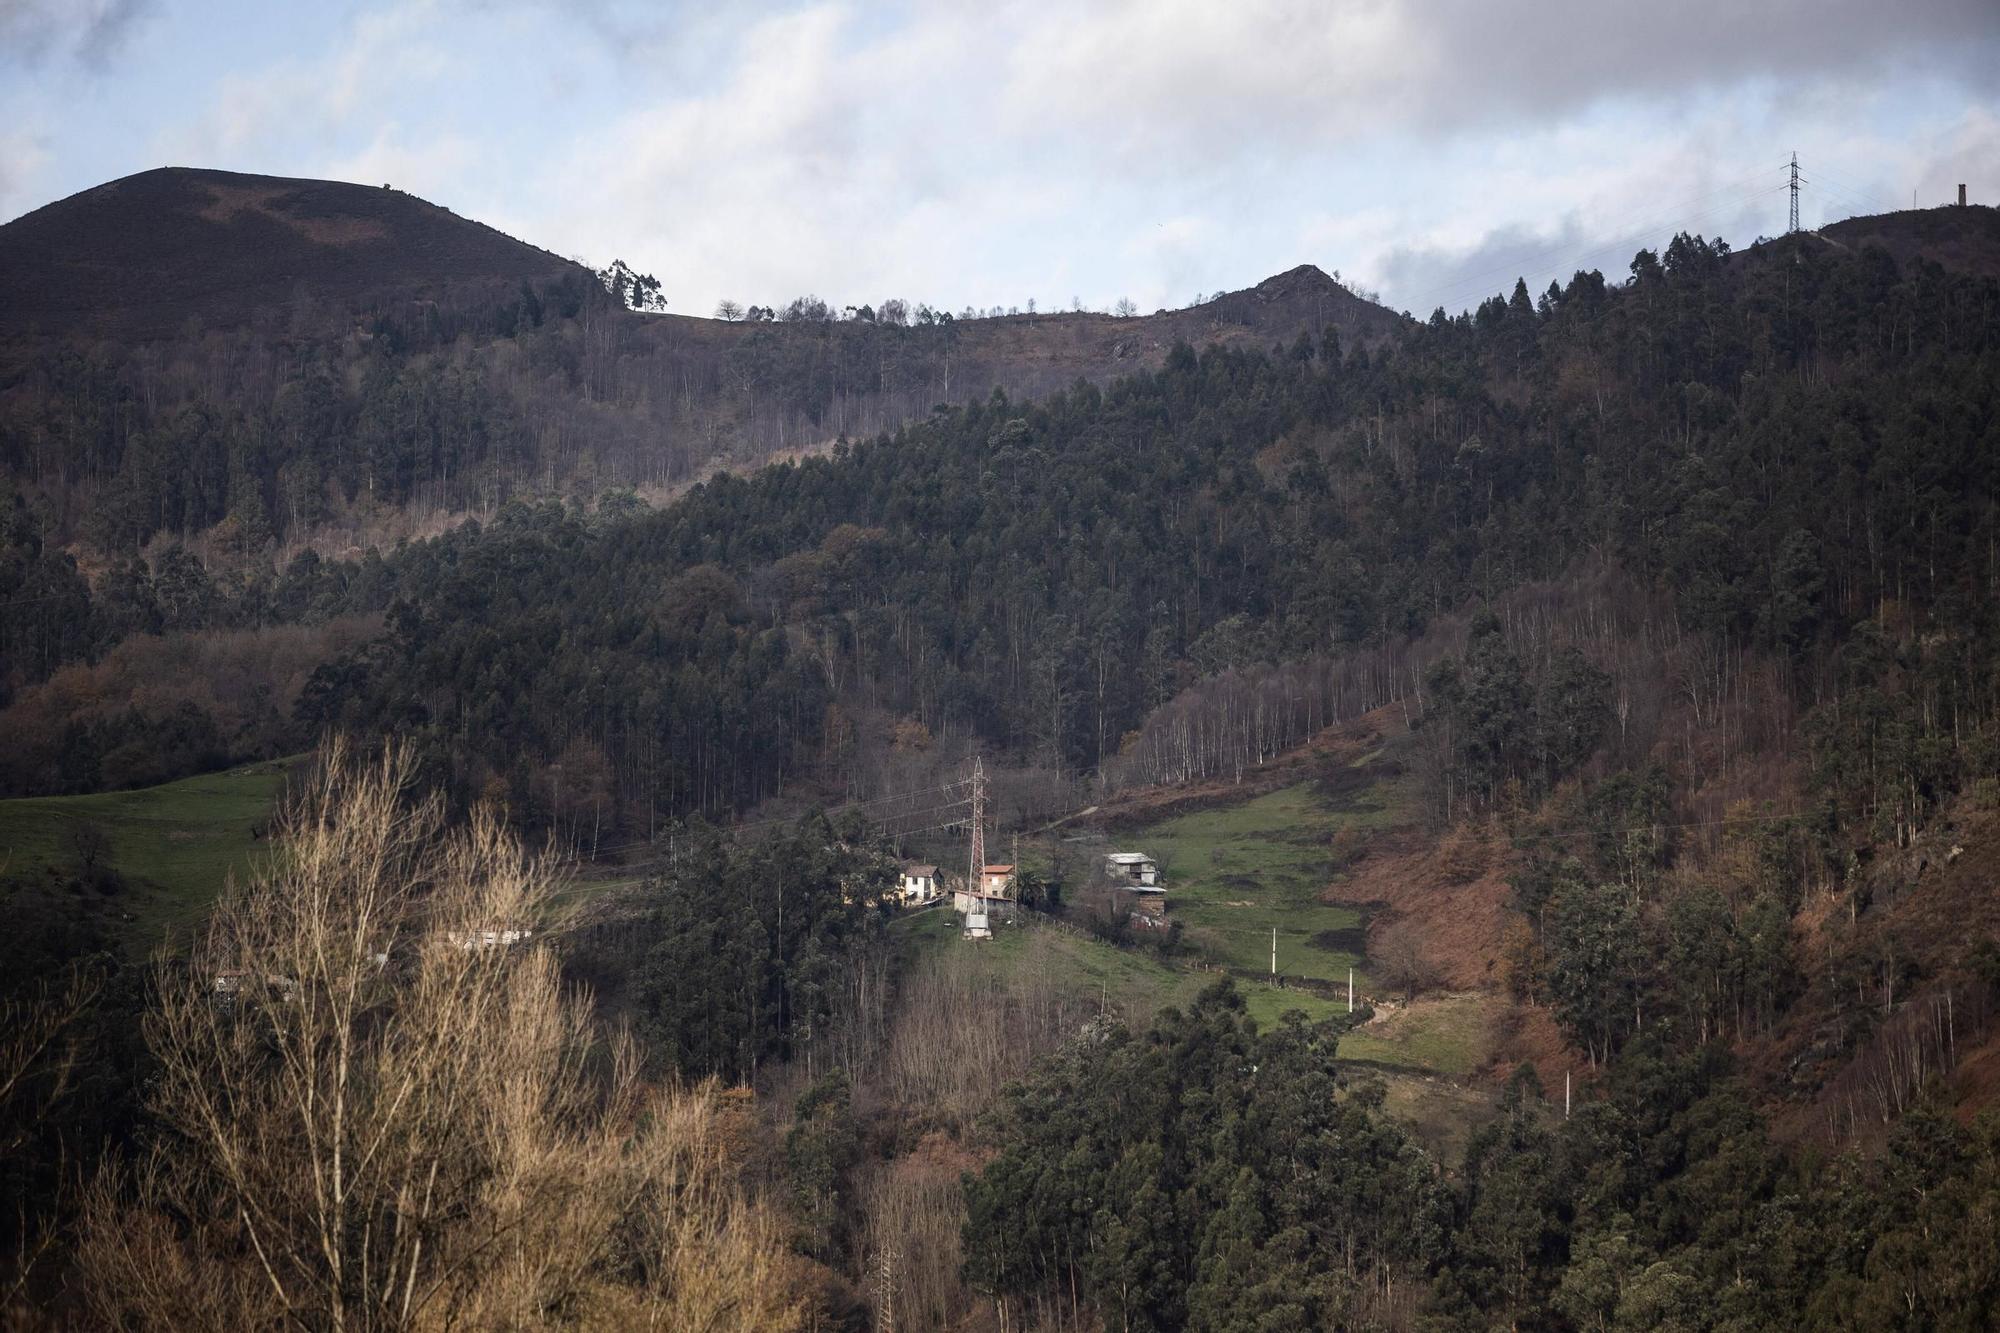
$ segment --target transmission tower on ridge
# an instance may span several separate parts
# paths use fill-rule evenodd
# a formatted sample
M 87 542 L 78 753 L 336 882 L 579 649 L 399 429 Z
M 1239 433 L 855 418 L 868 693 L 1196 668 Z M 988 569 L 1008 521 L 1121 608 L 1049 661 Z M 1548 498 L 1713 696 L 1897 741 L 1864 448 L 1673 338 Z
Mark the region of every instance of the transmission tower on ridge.
M 1797 155 L 1794 151 L 1791 158 L 1789 187 L 1790 195 L 1790 209 L 1788 234 L 1800 231 L 1799 210 L 1799 191 L 1802 180 L 1800 175 Z

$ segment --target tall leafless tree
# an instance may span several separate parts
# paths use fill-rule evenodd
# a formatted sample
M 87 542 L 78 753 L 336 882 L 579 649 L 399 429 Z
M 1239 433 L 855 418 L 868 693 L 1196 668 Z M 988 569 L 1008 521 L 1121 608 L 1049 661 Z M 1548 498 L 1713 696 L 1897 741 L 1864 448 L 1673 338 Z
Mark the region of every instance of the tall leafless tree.
M 133 1170 L 101 1176 L 87 1199 L 78 1261 L 94 1313 L 109 1327 L 526 1328 L 556 1323 L 747 1330 L 790 1326 L 797 1316 L 779 1273 L 783 1249 L 771 1219 L 739 1197 L 722 1148 L 712 1090 L 656 1092 L 641 1081 L 632 1044 L 598 1031 L 587 998 L 565 987 L 544 936 L 556 875 L 486 813 L 447 831 L 438 799 L 412 791 L 413 759 L 401 749 L 368 763 L 335 746 L 287 817 L 270 871 L 220 905 L 186 962 L 164 961 L 145 1035 L 161 1066 L 150 1107 L 165 1131 Z

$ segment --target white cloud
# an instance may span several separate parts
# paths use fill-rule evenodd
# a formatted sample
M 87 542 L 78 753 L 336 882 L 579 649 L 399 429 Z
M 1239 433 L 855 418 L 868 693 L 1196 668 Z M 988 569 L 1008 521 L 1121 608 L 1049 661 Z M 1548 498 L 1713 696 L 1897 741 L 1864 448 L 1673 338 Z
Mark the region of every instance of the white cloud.
M 38 197 L 33 188 L 35 181 L 49 159 L 49 153 L 41 136 L 25 129 L 0 130 L 0 220 L 10 219 L 47 201 Z
M 1557 119 L 1611 98 L 1685 99 L 1759 79 L 1811 80 L 1922 68 L 1971 80 L 1988 90 L 2000 85 L 2000 26 L 1989 0 L 1938 0 L 1891 6 L 1872 0 L 1791 0 L 1745 5 L 1736 0 L 1544 0 L 1526 5 L 1479 0 L 1354 0 L 1336 5 L 1310 0 L 1102 0 L 1038 11 L 1012 48 L 1010 102 L 1017 113 L 1035 123 L 1073 127 L 1120 157 L 1163 151 L 1239 151 L 1245 141 L 1328 147 L 1392 131 L 1474 132 L 1498 123 L 1530 124 Z
M 90 67 L 102 69 L 121 51 L 133 29 L 153 10 L 150 0 L 0 0 L 0 59 L 33 65 L 58 55 L 69 56 Z
M 349 25 L 338 45 L 312 58 L 291 58 L 248 72 L 228 72 L 217 79 L 204 107 L 188 119 L 168 125 L 154 140 L 163 164 L 219 166 L 289 175 L 326 173 L 328 163 L 367 151 L 353 146 L 362 142 L 379 151 L 397 134 L 395 117 L 415 91 L 437 87 L 451 71 L 453 61 L 438 7 L 427 0 L 415 0 L 385 10 L 363 12 Z
M 1340 270 L 1411 308 L 1487 295 L 1482 286 L 1580 261 L 1617 272 L 1660 227 L 1691 226 L 1740 240 L 1782 224 L 1782 202 L 1755 194 L 1793 146 L 1824 167 L 1825 207 L 1972 182 L 1992 165 L 2000 35 L 1987 0 L 1922 0 L 1891 9 L 1869 0 L 1692 1 L 1678 6 L 1587 0 L 1496 6 L 1488 0 L 1081 0 L 1073 6 L 916 0 L 890 8 L 831 0 L 767 10 L 596 0 L 371 0 L 316 49 L 190 74 L 206 96 L 169 117 L 153 148 L 157 160 L 397 184 L 561 253 L 625 260 L 662 278 L 675 310 L 705 312 L 721 296 L 764 303 L 811 291 L 843 304 L 898 295 L 955 306 L 1136 299 L 1145 309 L 1256 280 L 1305 260 Z M 61 169 L 77 173 L 60 135 L 49 140 Z M 0 0 L 0 15 L 54 8 Z
M 1990 107 L 1974 107 L 1951 129 L 1910 182 L 1915 198 L 1926 206 L 1955 200 L 1958 184 L 1969 184 L 1969 202 L 1989 205 L 2000 204 L 2000 114 Z
M 320 170 L 329 178 L 364 183 L 389 183 L 418 194 L 427 194 L 423 182 L 452 182 L 462 179 L 481 160 L 482 149 L 462 134 L 412 136 L 394 124 L 381 126 L 370 143 L 355 153 L 330 159 Z M 448 203 L 449 191 L 438 191 L 445 199 Z

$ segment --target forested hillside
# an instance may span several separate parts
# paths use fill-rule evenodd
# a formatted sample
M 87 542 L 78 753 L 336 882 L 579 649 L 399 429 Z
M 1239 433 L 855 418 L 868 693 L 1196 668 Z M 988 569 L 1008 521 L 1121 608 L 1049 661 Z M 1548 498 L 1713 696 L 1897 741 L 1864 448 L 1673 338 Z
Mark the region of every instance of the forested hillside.
M 627 914 L 564 942 L 565 962 L 634 1017 L 653 1073 L 741 1078 L 782 1090 L 768 1169 L 832 1317 L 865 1318 L 863 1291 L 897 1261 L 892 1217 L 925 1237 L 923 1309 L 964 1313 L 974 1294 L 1023 1319 L 1164 1329 L 1348 1324 L 1575 1327 L 1982 1327 L 2000 1294 L 1991 1081 L 2000 990 L 1990 878 L 2000 789 L 2000 281 L 1802 235 L 1743 251 L 1684 235 L 1613 283 L 1591 271 L 1375 342 L 1325 333 L 1167 353 L 1158 368 L 1029 400 L 997 391 L 799 462 L 707 480 L 658 510 L 627 496 L 496 503 L 489 518 L 391 550 L 221 570 L 172 545 L 82 571 L 48 536 L 45 492 L 8 497 L 5 621 L 13 790 L 78 790 L 346 736 L 395 739 L 444 808 L 601 855 L 643 846 L 650 880 Z M 777 836 L 722 839 L 706 829 L 771 800 L 875 794 L 894 764 L 944 763 L 973 749 L 1107 792 L 1137 784 L 1235 778 L 1336 724 L 1391 703 L 1432 838 L 1491 845 L 1506 892 L 1473 970 L 1550 1031 L 1584 1086 L 1568 1119 L 1525 1065 L 1461 1159 L 1442 1160 L 1386 1116 L 1378 1089 L 1338 1054 L 1351 1019 L 1257 1029 L 1227 985 L 1157 1017 L 1085 1016 L 1056 973 L 986 989 L 893 953 L 882 919 L 890 867 L 862 823 L 808 820 Z M 156 664 L 197 662 L 207 674 L 273 661 L 257 707 L 235 710 Z M 492 341 L 584 340 L 597 306 Z M 829 323 L 828 339 L 944 335 Z M 363 414 L 408 401 L 382 385 L 355 398 Z M 1017 1042 L 961 1039 L 1001 1014 Z
M 295 560 L 282 575 L 215 576 L 169 549 L 151 565 L 120 561 L 89 586 L 38 535 L 33 504 L 14 501 L 5 646 L 17 688 L 137 631 L 191 632 L 387 612 L 383 637 L 325 667 L 297 705 L 301 735 L 328 725 L 415 728 L 467 795 L 502 777 L 520 809 L 552 815 L 541 774 L 560 762 L 588 770 L 594 821 L 643 830 L 655 814 L 741 808 L 839 752 L 861 711 L 911 719 L 934 737 L 969 736 L 1076 768 L 1098 768 L 1179 688 L 1237 667 L 1389 646 L 1421 633 L 1440 612 L 1603 559 L 1668 592 L 1677 629 L 1708 635 L 1717 652 L 1751 648 L 1789 663 L 1786 688 L 1836 752 L 1864 746 L 1868 761 L 1836 763 L 1843 788 L 1904 805 L 1909 823 L 1977 756 L 1995 685 L 1975 664 L 1991 643 L 1995 548 L 1992 281 L 1789 241 L 1742 254 L 1686 236 L 1614 287 L 1593 273 L 1431 322 L 1383 352 L 1301 337 L 1265 352 L 1177 349 L 1160 371 L 1018 404 L 998 393 L 904 431 L 745 479 L 718 477 L 660 513 L 524 504 L 382 560 Z M 1523 738 L 1492 737 L 1475 794 L 1490 801 L 1503 778 L 1560 776 Z M 1873 730 L 1856 736 L 1851 690 L 1871 688 L 1918 770 L 1887 772 Z M 1379 670 L 1373 693 L 1421 688 L 1406 663 L 1403 683 Z M 1898 661 L 1897 673 L 1859 665 L 1867 651 Z M 402 401 L 385 387 L 369 411 Z
M 617 261 L 599 274 L 391 188 L 166 168 L 107 184 L 0 225 L 0 467 L 32 498 L 37 539 L 100 559 L 180 543 L 231 569 L 259 570 L 307 545 L 334 555 L 440 528 L 518 497 L 594 497 L 634 486 L 664 494 L 715 467 L 737 467 L 893 428 L 994 388 L 1026 396 L 1159 365 L 1174 342 L 1245 347 L 1330 330 L 1369 344 L 1393 335 L 1404 322 L 1308 266 L 1180 310 L 1151 315 L 944 309 L 897 297 L 838 308 L 815 296 L 771 296 L 713 319 L 627 309 L 637 283 L 649 310 L 671 299 Z

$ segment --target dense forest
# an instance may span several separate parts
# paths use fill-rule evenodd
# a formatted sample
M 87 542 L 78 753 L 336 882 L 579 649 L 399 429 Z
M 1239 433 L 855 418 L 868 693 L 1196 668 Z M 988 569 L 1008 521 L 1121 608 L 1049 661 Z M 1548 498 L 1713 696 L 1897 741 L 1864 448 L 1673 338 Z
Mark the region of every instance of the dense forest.
M 1379 650 L 1418 637 L 1446 611 L 1602 559 L 1669 593 L 1677 628 L 1785 660 L 1831 782 L 1910 825 L 1959 781 L 1991 770 L 1992 642 L 2000 524 L 1995 498 L 1993 366 L 2000 305 L 1993 283 L 1792 238 L 1743 253 L 1684 235 L 1616 287 L 1587 272 L 1534 298 L 1522 287 L 1454 320 L 1439 314 L 1388 352 L 1345 351 L 1333 336 L 1260 353 L 1177 349 L 1160 371 L 1019 405 L 997 394 L 908 429 L 745 479 L 717 477 L 658 513 L 610 496 L 593 511 L 528 504 L 380 557 L 329 562 L 304 554 L 279 573 L 217 579 L 169 546 L 150 564 L 119 561 L 90 587 L 60 553 L 40 549 L 32 504 L 12 501 L 4 646 L 17 690 L 135 631 L 199 631 L 384 615 L 382 636 L 331 661 L 297 697 L 298 738 L 331 726 L 418 733 L 463 799 L 502 783 L 515 808 L 594 836 L 646 834 L 666 815 L 741 809 L 839 756 L 868 717 L 910 718 L 934 738 L 968 737 L 1079 770 L 1104 768 L 1181 688 L 1240 669 Z M 1440 685 L 1473 758 L 1468 797 L 1490 801 L 1504 779 L 1556 777 L 1582 741 L 1507 735 L 1527 714 L 1476 679 Z M 1428 663 L 1402 664 L 1367 691 L 1422 693 Z M 383 385 L 368 411 L 386 422 L 399 395 Z M 87 753 L 59 771 L 90 775 Z
M 1601 1095 L 1566 1119 L 1526 1068 L 1506 1090 L 1498 1116 L 1474 1136 L 1452 1186 L 1380 1109 L 1381 1088 L 1324 1057 L 1347 1020 L 1256 1032 L 1225 982 L 1183 1013 L 1169 1012 L 1142 1034 L 1115 1028 L 1074 1043 L 1006 1097 L 999 1154 L 968 1187 L 968 1277 L 1028 1309 L 1062 1310 L 1088 1300 L 1112 1328 L 1227 1330 L 1368 1327 L 1644 1329 L 1968 1329 L 1989 1326 L 2000 1297 L 1994 1193 L 2000 1181 L 2000 1126 L 1988 1115 L 1973 1130 L 1926 1109 L 1900 1123 L 1882 1155 L 1805 1173 L 1775 1150 L 1723 1056 L 1652 1042 L 1620 1061 Z

